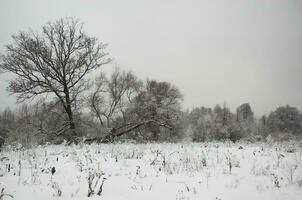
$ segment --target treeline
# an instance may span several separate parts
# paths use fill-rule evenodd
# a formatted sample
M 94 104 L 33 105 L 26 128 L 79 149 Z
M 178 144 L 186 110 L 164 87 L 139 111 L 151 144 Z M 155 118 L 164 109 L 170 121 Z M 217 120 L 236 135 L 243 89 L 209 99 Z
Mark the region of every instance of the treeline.
M 271 138 L 279 140 L 287 140 L 302 137 L 302 113 L 297 108 L 286 105 L 278 108 L 267 116 L 265 115 L 259 118 L 255 117 L 251 107 L 248 103 L 244 103 L 237 108 L 235 113 L 232 113 L 226 105 L 221 106 L 217 105 L 212 109 L 203 107 L 194 109 L 183 114 L 185 120 L 183 120 L 186 125 L 187 129 L 185 133 L 190 140 L 191 137 L 193 141 L 229 140 L 234 141 L 244 139 L 253 142 L 253 141 L 268 140 Z
M 288 105 L 278 108 L 267 116 L 256 118 L 250 105 L 246 103 L 239 106 L 233 114 L 226 105 L 217 105 L 213 108 L 200 107 L 185 111 L 181 108 L 182 95 L 178 89 L 170 83 L 151 80 L 141 81 L 131 72 L 122 72 L 117 68 L 108 79 L 103 73 L 96 77 L 87 94 L 82 96 L 74 105 L 76 130 L 78 139 L 88 142 L 110 142 L 124 140 L 131 140 L 139 142 L 158 141 L 178 142 L 183 141 L 205 142 L 210 141 L 224 141 L 229 140 L 234 142 L 239 140 L 262 141 L 272 138 L 282 140 L 302 137 L 302 113 L 296 108 Z M 2 142 L 13 143 L 20 143 L 24 145 L 54 143 L 60 143 L 64 141 L 69 133 L 68 118 L 59 101 L 47 101 L 47 99 L 42 99 L 30 104 L 23 103 L 14 110 L 8 108 L 0 113 L 0 135 Z
M 88 36 L 83 29 L 83 24 L 72 18 L 65 18 L 54 22 L 50 22 L 43 26 L 41 34 L 21 32 L 12 37 L 12 44 L 6 46 L 6 52 L 0 55 L 0 73 L 10 73 L 14 75 L 8 86 L 8 92 L 16 95 L 19 106 L 14 110 L 6 109 L 0 115 L 0 144 L 18 142 L 25 144 L 44 143 L 48 142 L 59 143 L 65 140 L 69 143 L 77 143 L 82 140 L 88 143 L 93 142 L 112 142 L 123 139 L 130 139 L 140 141 L 172 141 L 189 140 L 198 141 L 221 140 L 230 140 L 234 141 L 245 138 L 251 140 L 258 138 L 265 138 L 269 135 L 292 135 L 297 136 L 301 134 L 301 113 L 295 108 L 289 106 L 281 107 L 266 117 L 256 120 L 249 104 L 244 104 L 238 107 L 236 113 L 232 113 L 226 105 L 209 108 L 197 108 L 183 113 L 181 106 L 182 96 L 179 90 L 171 83 L 153 80 L 140 80 L 131 72 L 122 71 L 118 68 L 109 76 L 103 73 L 98 74 L 98 69 L 112 61 L 106 49 L 107 45 L 101 42 L 96 38 Z

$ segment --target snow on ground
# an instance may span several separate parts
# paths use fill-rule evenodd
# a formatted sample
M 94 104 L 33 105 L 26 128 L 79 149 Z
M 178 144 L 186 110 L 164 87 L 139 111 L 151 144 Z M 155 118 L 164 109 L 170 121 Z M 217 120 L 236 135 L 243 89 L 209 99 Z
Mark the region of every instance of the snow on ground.
M 252 144 L 209 143 L 157 144 L 138 144 L 125 143 L 121 144 L 100 144 L 67 146 L 63 145 L 49 145 L 26 149 L 6 146 L 0 154 L 0 189 L 4 188 L 3 194 L 7 194 L 2 199 L 11 199 L 9 195 L 13 195 L 14 199 L 30 200 L 51 199 L 80 199 L 129 200 L 153 199 L 176 200 L 204 200 L 269 199 L 275 200 L 282 199 L 302 199 L 302 145 L 297 143 Z M 89 186 L 90 181 L 90 197 L 88 197 Z

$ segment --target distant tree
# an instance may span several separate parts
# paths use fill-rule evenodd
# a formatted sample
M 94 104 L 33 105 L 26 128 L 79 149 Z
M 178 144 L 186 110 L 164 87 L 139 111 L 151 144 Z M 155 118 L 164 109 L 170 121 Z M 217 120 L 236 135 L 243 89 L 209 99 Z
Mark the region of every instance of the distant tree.
M 233 116 L 232 115 L 231 111 L 229 109 L 226 105 L 225 103 L 222 108 L 220 105 L 216 105 L 213 110 L 215 121 L 216 124 L 220 126 L 224 126 L 228 124 L 231 120 Z
M 20 142 L 23 144 L 29 145 L 32 141 L 33 135 L 34 134 L 33 127 L 33 122 L 34 118 L 33 117 L 33 113 L 31 108 L 28 104 L 24 103 L 17 108 L 16 112 L 17 118 L 16 122 L 15 131 L 14 129 L 15 134 L 14 136 L 16 141 Z
M 258 131 L 263 138 L 265 138 L 269 135 L 269 131 L 267 121 L 267 116 L 263 115 L 259 120 L 258 127 Z
M 193 139 L 194 135 L 194 131 L 192 127 L 192 125 L 189 125 L 184 132 L 183 135 L 182 141 L 185 142 L 191 142 Z
M 13 124 L 15 120 L 15 115 L 12 110 L 9 107 L 5 109 L 0 116 L 1 126 L 1 130 L 5 131 L 3 132 L 8 132 L 11 126 L 13 126 Z
M 90 37 L 83 32 L 81 23 L 77 20 L 70 18 L 62 19 L 55 22 L 51 22 L 44 26 L 41 36 L 31 33 L 26 33 L 22 32 L 13 36 L 14 44 L 6 46 L 7 53 L 1 57 L 0 69 L 17 75 L 16 78 L 10 81 L 8 89 L 11 93 L 17 94 L 17 100 L 20 102 L 45 94 L 52 94 L 57 97 L 65 112 L 68 118 L 69 130 L 71 130 L 71 134 L 63 134 L 69 140 L 73 140 L 76 135 L 76 126 L 74 122 L 74 104 L 79 94 L 86 90 L 88 86 L 86 75 L 92 71 L 109 62 L 108 54 L 104 50 L 106 45 L 98 42 L 96 38 Z
M 278 108 L 274 111 L 269 114 L 267 121 L 267 125 L 270 132 L 280 132 L 296 134 L 297 135 L 302 133 L 302 126 L 301 121 L 302 123 L 302 118 L 301 114 L 297 108 L 286 105 L 287 106 L 280 107 Z
M 250 103 L 243 103 L 245 104 L 241 104 L 236 110 L 236 116 L 238 121 L 253 121 L 254 119 L 254 113 L 253 113 L 250 105 L 248 104 Z
M 253 137 L 256 131 L 256 126 L 254 122 L 254 114 L 249 104 L 247 103 L 243 103 L 245 104 L 241 104 L 236 110 L 236 120 L 241 132 L 244 136 L 248 136 Z
M 242 134 L 238 125 L 238 123 L 236 123 L 236 119 L 235 116 L 226 105 L 225 103 L 222 108 L 218 105 L 214 108 L 213 112 L 214 118 L 214 138 L 220 140 L 226 140 L 228 139 L 232 141 L 236 141 L 241 138 L 242 138 Z
M 211 108 L 208 108 L 203 107 L 199 108 L 193 108 L 188 117 L 190 122 L 191 129 L 193 130 L 193 140 L 196 141 L 205 141 L 205 140 L 210 138 L 213 131 L 213 116 Z
M 6 108 L 1 114 L 0 112 L 0 147 L 2 146 L 9 136 L 9 133 L 13 127 L 15 122 L 15 115 L 11 110 L 10 108 Z

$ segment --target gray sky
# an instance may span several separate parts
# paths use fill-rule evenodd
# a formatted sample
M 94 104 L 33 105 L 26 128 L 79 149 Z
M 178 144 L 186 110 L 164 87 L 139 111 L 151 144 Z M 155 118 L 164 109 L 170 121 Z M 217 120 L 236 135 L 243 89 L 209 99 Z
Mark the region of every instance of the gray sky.
M 266 114 L 282 105 L 289 104 L 302 110 L 302 0 L 296 0 L 196 0 L 134 0 L 130 1 L 118 0 L 45 0 L 0 0 L 0 50 L 3 54 L 3 45 L 11 43 L 11 35 L 21 30 L 28 30 L 39 31 L 46 22 L 69 16 L 78 18 L 85 23 L 85 30 L 89 35 L 98 37 L 102 41 L 110 43 L 108 49 L 115 61 L 123 69 L 130 69 L 142 78 L 148 77 L 173 82 L 181 91 L 184 95 L 184 107 L 189 108 L 202 105 L 210 107 L 226 102 L 233 110 L 242 103 L 249 102 L 257 115 Z M 15 103 L 15 99 L 5 91 L 9 75 L 0 75 L 0 110 Z M 105 66 L 107 71 L 113 66 Z

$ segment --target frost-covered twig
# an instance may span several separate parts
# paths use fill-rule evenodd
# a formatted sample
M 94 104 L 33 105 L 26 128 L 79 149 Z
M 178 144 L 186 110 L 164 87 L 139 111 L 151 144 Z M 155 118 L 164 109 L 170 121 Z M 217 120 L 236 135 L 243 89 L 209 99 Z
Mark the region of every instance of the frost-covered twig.
M 52 182 L 51 186 L 56 192 L 56 196 L 60 196 L 59 197 L 62 195 L 62 191 L 59 186 L 57 182 Z

